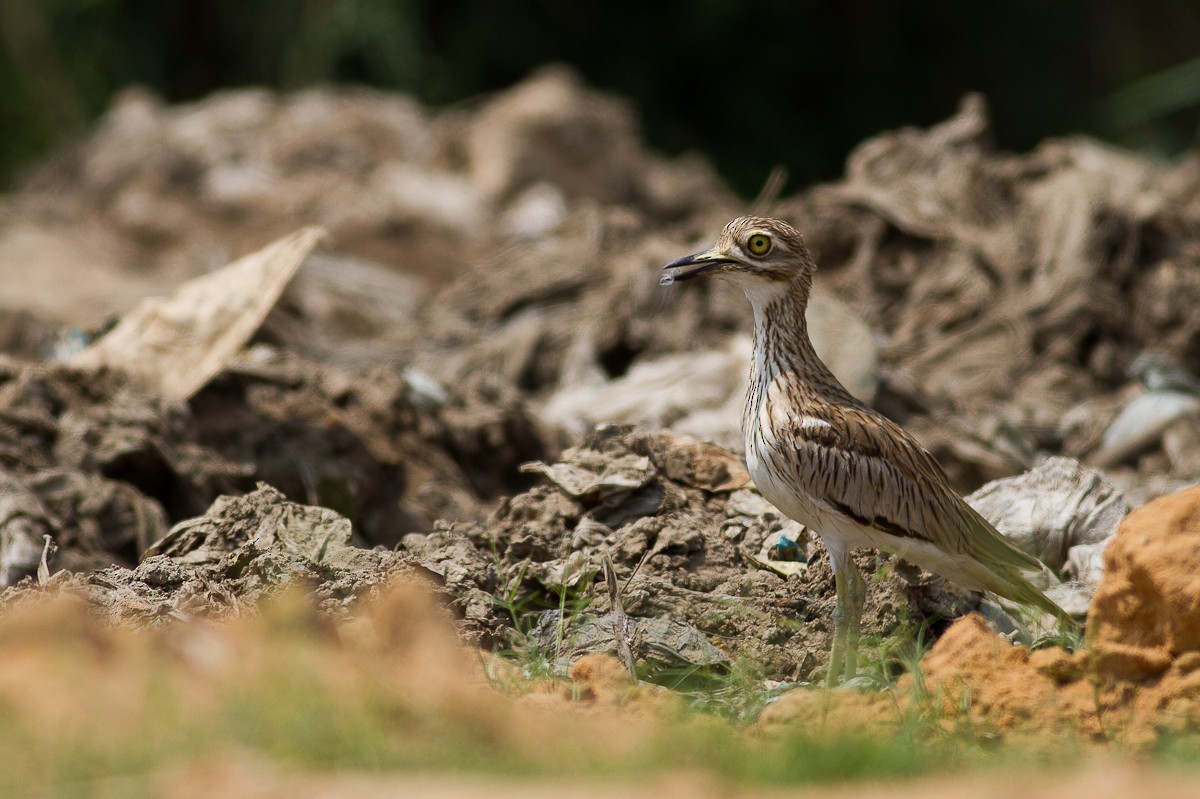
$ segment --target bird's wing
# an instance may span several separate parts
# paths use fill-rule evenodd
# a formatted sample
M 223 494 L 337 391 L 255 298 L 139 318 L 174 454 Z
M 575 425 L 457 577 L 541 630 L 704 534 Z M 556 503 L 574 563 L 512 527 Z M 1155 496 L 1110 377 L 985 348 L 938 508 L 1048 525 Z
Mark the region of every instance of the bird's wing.
M 813 424 L 811 418 L 790 422 L 776 434 L 794 443 L 796 458 L 794 465 L 796 481 L 809 495 L 860 524 L 900 537 L 930 543 L 948 554 L 974 558 L 998 579 L 993 591 L 1056 613 L 1062 612 L 1021 576 L 1020 571 L 1041 571 L 1041 561 L 1012 544 L 954 491 L 943 469 L 928 451 L 898 425 L 868 410 L 842 406 L 822 407 L 819 418 L 828 424 Z

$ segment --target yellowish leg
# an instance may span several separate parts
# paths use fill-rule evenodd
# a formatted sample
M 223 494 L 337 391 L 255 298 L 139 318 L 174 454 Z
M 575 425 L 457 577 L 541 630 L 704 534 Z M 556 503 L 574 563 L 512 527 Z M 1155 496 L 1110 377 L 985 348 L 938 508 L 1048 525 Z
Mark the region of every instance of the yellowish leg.
M 847 625 L 845 579 L 843 573 L 839 568 L 835 573 L 835 582 L 837 603 L 833 613 L 834 625 L 833 641 L 827 673 L 826 688 L 833 688 L 840 684 L 845 663 L 847 636 Z
M 837 597 L 837 606 L 834 612 L 834 636 L 826 682 L 827 688 L 833 688 L 854 677 L 857 667 L 857 651 L 860 638 L 860 624 L 866 589 L 865 582 L 846 552 L 842 557 L 830 559 L 835 571 L 835 582 Z
M 866 585 L 859 571 L 852 561 L 847 560 L 845 575 L 847 607 L 844 679 L 848 680 L 855 676 L 857 665 L 857 653 L 860 637 L 861 616 L 865 599 Z

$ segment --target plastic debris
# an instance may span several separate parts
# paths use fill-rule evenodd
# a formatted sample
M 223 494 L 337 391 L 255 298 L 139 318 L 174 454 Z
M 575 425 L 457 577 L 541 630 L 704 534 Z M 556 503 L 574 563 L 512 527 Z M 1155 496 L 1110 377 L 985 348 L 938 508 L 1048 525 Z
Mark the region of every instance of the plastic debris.
M 1101 553 L 1115 535 L 1129 508 L 1123 494 L 1100 472 L 1068 458 L 1056 457 L 1023 474 L 991 482 L 965 498 L 971 505 L 1021 548 L 1035 555 L 1053 571 L 1033 578 L 1060 607 L 1079 618 L 1086 614 L 1090 601 L 1103 574 Z
M 325 236 L 323 229 L 310 226 L 207 275 L 191 280 L 169 297 L 149 299 L 124 316 L 109 333 L 71 359 L 73 365 L 85 368 L 114 367 L 129 373 L 144 389 L 177 399 L 187 399 L 217 374 L 254 334 L 310 250 Z

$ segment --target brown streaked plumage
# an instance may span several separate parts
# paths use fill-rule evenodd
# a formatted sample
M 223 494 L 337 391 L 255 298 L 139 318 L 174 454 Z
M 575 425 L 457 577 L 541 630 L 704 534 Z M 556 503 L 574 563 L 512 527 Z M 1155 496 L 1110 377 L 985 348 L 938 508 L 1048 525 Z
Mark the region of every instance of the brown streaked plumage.
M 1045 568 L 1038 560 L 1012 545 L 954 491 L 938 462 L 907 432 L 851 395 L 818 357 L 809 338 L 805 316 L 815 264 L 799 233 L 789 223 L 754 215 L 730 221 L 711 250 L 668 263 L 663 283 L 718 274 L 744 290 L 754 309 L 754 356 L 742 424 L 748 468 L 762 494 L 785 514 L 819 532 L 829 551 L 839 597 L 828 682 L 832 685 L 853 676 L 865 584 L 850 558 L 851 548 L 872 547 L 892 552 L 971 589 L 986 590 L 1064 618 L 1066 614 L 1021 574 Z

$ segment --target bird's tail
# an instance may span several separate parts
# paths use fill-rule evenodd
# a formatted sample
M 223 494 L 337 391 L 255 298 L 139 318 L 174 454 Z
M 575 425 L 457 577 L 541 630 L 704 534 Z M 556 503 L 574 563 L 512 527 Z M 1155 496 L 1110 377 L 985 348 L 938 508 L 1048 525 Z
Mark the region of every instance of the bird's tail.
M 1035 607 L 1073 625 L 1078 626 L 1068 613 L 1031 583 L 1024 573 L 1045 571 L 1047 567 L 1035 556 L 1019 548 L 995 529 L 986 519 L 969 507 L 975 535 L 970 536 L 974 558 L 987 570 L 982 580 L 984 587 L 1002 597 L 1024 605 Z
M 1019 571 L 1005 569 L 995 571 L 990 575 L 994 578 L 986 588 L 1002 597 L 1021 604 L 1034 607 L 1076 627 L 1078 623 L 1063 609 L 1035 586 Z

